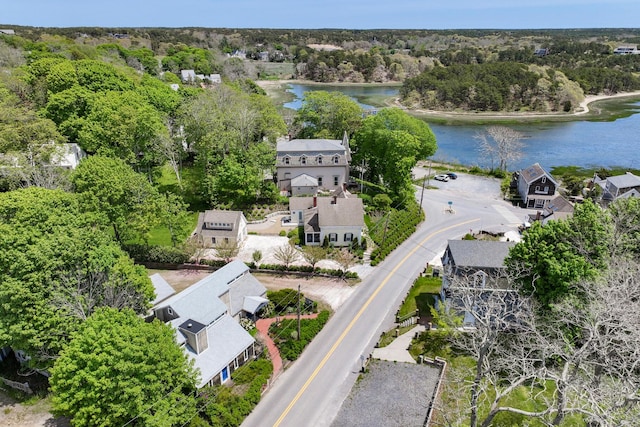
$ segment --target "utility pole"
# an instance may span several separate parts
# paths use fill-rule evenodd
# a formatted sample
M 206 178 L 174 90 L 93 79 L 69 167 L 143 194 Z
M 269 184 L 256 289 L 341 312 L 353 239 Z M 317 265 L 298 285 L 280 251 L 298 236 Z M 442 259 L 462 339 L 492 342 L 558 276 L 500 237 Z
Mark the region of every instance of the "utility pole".
M 300 284 L 298 284 L 298 297 L 297 318 L 297 340 L 300 341 L 301 327 L 301 314 L 300 293 Z
M 425 184 L 427 176 L 424 176 L 423 179 L 421 195 L 420 202 L 420 207 L 422 210 L 423 196 L 424 196 Z

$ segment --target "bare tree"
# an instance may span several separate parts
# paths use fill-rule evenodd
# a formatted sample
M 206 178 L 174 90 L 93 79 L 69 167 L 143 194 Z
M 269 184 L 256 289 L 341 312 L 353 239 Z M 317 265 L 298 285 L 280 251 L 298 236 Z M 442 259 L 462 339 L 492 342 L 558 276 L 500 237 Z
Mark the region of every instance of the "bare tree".
M 538 366 L 541 362 L 537 342 L 539 335 L 532 303 L 529 298 L 521 297 L 506 278 L 485 277 L 479 286 L 478 276 L 472 275 L 467 277 L 454 277 L 447 291 L 447 302 L 437 317 L 441 326 L 448 327 L 452 331 L 451 338 L 453 345 L 472 357 L 475 362 L 473 371 L 464 375 L 473 377 L 471 381 L 464 381 L 465 389 L 469 394 L 468 414 L 470 427 L 489 426 L 499 412 L 513 412 L 532 417 L 542 416 L 542 413 L 527 412 L 511 406 L 502 406 L 503 400 L 517 388 L 538 378 Z M 479 419 L 481 402 L 490 409 L 483 418 Z M 505 386 L 505 377 L 509 385 Z
M 300 255 L 299 251 L 293 246 L 289 244 L 285 244 L 275 249 L 273 256 L 277 260 L 283 263 L 286 269 L 288 269 L 290 265 L 298 259 Z
M 185 249 L 195 263 L 198 264 L 207 251 L 207 248 L 202 238 L 199 235 L 195 234 L 189 238 L 185 244 Z
M 213 247 L 217 257 L 224 259 L 227 264 L 230 260 L 238 255 L 240 248 L 240 244 L 235 240 L 230 239 L 228 240 L 224 240 L 218 243 Z
M 347 270 L 355 264 L 356 256 L 348 249 L 343 249 L 338 250 L 334 256 L 334 260 L 338 263 L 345 274 L 346 274 Z
M 182 143 L 179 138 L 174 137 L 167 135 L 161 135 L 156 139 L 155 143 L 157 151 L 165 158 L 173 170 L 180 188 L 182 191 L 183 187 L 181 176 L 181 165 L 184 154 Z
M 306 262 L 310 264 L 315 271 L 316 264 L 323 259 L 327 258 L 327 251 L 320 246 L 304 246 L 302 252 L 302 256 Z
M 600 278 L 577 283 L 571 296 L 544 312 L 536 308 L 535 302 L 515 292 L 510 278 L 499 284 L 478 287 L 469 277 L 449 286 L 447 300 L 448 314 L 443 307 L 438 316 L 440 325 L 450 327 L 452 344 L 475 360 L 473 372 L 465 371 L 460 374 L 472 380 L 458 384 L 469 394 L 467 410 L 471 426 L 489 427 L 500 412 L 508 412 L 536 419 L 549 426 L 559 425 L 570 415 L 577 415 L 600 426 L 633 425 L 640 415 L 640 334 L 640 263 L 626 259 L 612 260 L 607 271 Z M 521 387 L 526 387 L 541 407 L 539 411 L 528 411 L 505 404 L 505 398 Z M 463 314 L 468 326 L 461 329 L 459 317 L 457 323 L 455 314 Z M 461 415 L 448 414 L 448 420 L 465 420 Z
M 507 127 L 501 126 L 491 126 L 486 129 L 485 133 L 478 133 L 473 137 L 479 141 L 479 150 L 482 157 L 491 160 L 491 169 L 494 170 L 494 159 L 499 160 L 499 169 L 506 171 L 509 163 L 519 159 L 523 156 L 522 150 L 524 146 L 522 142 L 523 135 L 519 132 Z

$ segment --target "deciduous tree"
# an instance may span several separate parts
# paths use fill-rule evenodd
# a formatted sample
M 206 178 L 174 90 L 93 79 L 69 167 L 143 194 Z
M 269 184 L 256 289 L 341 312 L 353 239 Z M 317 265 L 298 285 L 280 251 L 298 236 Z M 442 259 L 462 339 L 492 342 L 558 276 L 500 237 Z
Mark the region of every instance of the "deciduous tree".
M 339 92 L 317 91 L 305 92 L 302 102 L 302 106 L 298 111 L 295 121 L 301 125 L 301 132 L 300 137 L 305 138 L 317 138 L 342 139 L 345 132 L 349 135 L 353 135 L 361 125 L 363 112 L 361 108 L 357 103 L 347 96 Z
M 195 414 L 195 399 L 192 394 L 195 390 L 196 374 L 192 365 L 175 341 L 175 331 L 170 327 L 156 320 L 149 323 L 130 310 L 100 309 L 90 316 L 78 331 L 73 334 L 70 342 L 53 366 L 50 382 L 55 410 L 71 417 L 74 426 L 106 426 L 125 425 L 166 426 L 187 423 Z

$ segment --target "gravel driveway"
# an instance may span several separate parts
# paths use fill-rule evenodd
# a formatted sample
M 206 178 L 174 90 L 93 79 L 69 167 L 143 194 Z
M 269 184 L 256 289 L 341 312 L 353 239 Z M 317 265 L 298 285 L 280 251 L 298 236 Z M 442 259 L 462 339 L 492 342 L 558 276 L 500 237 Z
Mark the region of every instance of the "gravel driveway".
M 354 386 L 349 396 L 344 402 L 336 418 L 332 423 L 332 427 L 368 427 L 372 426 L 399 427 L 422 427 L 426 417 L 428 405 L 435 390 L 440 369 L 429 365 L 423 365 L 391 362 L 378 360 L 372 360 L 369 364 L 367 373 L 361 374 L 361 378 Z

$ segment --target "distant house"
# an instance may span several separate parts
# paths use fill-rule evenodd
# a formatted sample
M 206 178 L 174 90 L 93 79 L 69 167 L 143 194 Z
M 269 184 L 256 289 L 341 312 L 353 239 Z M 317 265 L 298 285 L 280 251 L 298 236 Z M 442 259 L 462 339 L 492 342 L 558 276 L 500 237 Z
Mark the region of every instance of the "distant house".
M 337 246 L 349 246 L 355 241 L 361 242 L 364 225 L 364 211 L 362 199 L 354 197 L 340 197 L 336 196 L 327 197 L 293 197 L 289 199 L 292 223 L 304 227 L 305 245 L 314 246 L 322 245 L 326 236 L 330 245 Z
M 206 246 L 212 247 L 220 243 L 225 243 L 234 242 L 240 244 L 247 238 L 247 221 L 242 211 L 215 210 L 208 210 L 199 214 L 197 227 L 195 232 Z
M 313 139 L 297 139 L 277 142 L 277 155 L 276 164 L 277 184 L 279 189 L 293 194 L 292 187 L 292 180 L 303 175 L 307 175 L 317 180 L 317 186 L 319 190 L 335 190 L 341 188 L 349 179 L 349 167 L 351 156 L 348 140 L 346 136 L 341 140 Z
M 443 281 L 438 303 L 442 303 L 462 313 L 464 325 L 474 325 L 474 316 L 460 299 L 460 291 L 466 289 L 473 289 L 478 303 L 472 308 L 479 311 L 483 310 L 482 303 L 484 298 L 489 297 L 494 291 L 503 291 L 508 293 L 507 299 L 517 300 L 517 296 L 515 292 L 499 288 L 507 284 L 501 279 L 505 269 L 504 261 L 515 242 L 508 242 L 484 240 L 449 240 L 447 247 L 442 257 L 443 271 Z
M 58 166 L 67 169 L 75 169 L 79 165 L 80 161 L 87 157 L 86 153 L 77 143 L 63 143 L 61 147 L 54 152 L 51 157 L 50 164 L 54 166 Z
M 543 57 L 548 55 L 549 53 L 549 49 L 547 48 L 539 48 L 534 51 L 534 55 L 538 57 Z
M 15 31 L 12 29 L 0 29 L 0 34 L 7 35 L 15 35 Z
M 640 54 L 640 52 L 637 48 L 637 45 L 623 45 L 616 47 L 613 52 L 613 54 L 618 55 L 631 55 Z
M 153 308 L 154 317 L 172 326 L 176 332 L 176 340 L 199 371 L 198 387 L 221 384 L 228 381 L 232 372 L 255 356 L 254 339 L 238 322 L 243 317 L 252 318 L 269 301 L 265 298 L 266 290 L 262 284 L 250 274 L 248 266 L 239 261 L 233 261 L 225 266 L 179 293 L 161 300 Z M 155 286 L 162 281 L 151 279 Z M 157 291 L 158 296 L 163 291 Z
M 594 178 L 594 184 L 598 185 L 603 189 L 602 199 L 603 203 L 607 204 L 620 198 L 637 197 L 640 195 L 640 177 L 637 176 L 630 172 L 624 173 L 626 174 L 609 177 L 602 179 L 596 175 Z
M 181 78 L 184 83 L 190 83 L 192 84 L 198 81 L 204 82 L 208 82 L 213 84 L 217 84 L 221 83 L 221 74 L 212 74 L 208 75 L 200 74 L 196 74 L 194 70 L 190 69 L 180 70 Z
M 517 185 L 518 192 L 523 201 L 525 207 L 528 208 L 542 209 L 548 206 L 549 202 L 556 197 L 556 191 L 558 184 L 551 175 L 547 172 L 537 163 L 518 172 Z

